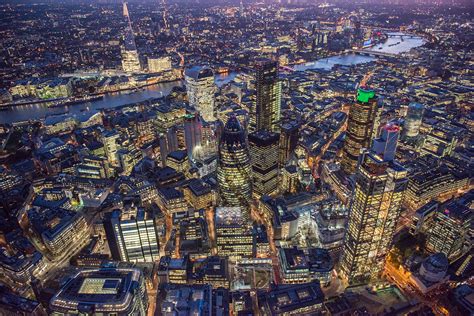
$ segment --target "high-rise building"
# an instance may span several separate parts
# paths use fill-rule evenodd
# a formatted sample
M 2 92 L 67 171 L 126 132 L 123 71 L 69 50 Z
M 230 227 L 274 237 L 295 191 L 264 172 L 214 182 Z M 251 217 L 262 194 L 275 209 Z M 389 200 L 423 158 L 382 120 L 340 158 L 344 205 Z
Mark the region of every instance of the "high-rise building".
M 189 104 L 195 108 L 206 122 L 212 122 L 216 120 L 215 109 L 215 98 L 216 86 L 214 80 L 214 74 L 211 68 L 202 66 L 194 66 L 186 69 L 185 74 L 186 89 L 188 94 Z
M 404 136 L 409 137 L 414 137 L 418 136 L 420 127 L 422 123 L 422 119 L 424 110 L 424 106 L 419 103 L 414 102 L 409 104 L 408 110 L 407 114 L 405 118 L 404 132 Z
M 245 132 L 237 118 L 235 116 L 231 116 L 225 125 L 219 145 L 219 154 L 217 172 L 218 185 L 223 204 L 227 206 L 241 206 L 245 208 L 249 205 L 252 198 L 252 175 L 250 154 L 247 145 Z
M 355 179 L 355 187 L 351 204 L 347 229 L 345 239 L 341 269 L 343 274 L 351 284 L 364 282 L 376 277 L 381 273 L 395 230 L 400 214 L 402 199 L 408 181 L 407 176 L 407 171 L 388 155 L 382 156 L 378 153 L 365 150 L 361 156 Z M 392 147 L 387 145 L 382 148 Z
M 290 165 L 282 169 L 281 173 L 281 177 L 280 188 L 283 194 L 284 193 L 296 193 L 298 190 L 299 185 L 298 176 L 298 172 L 296 166 L 292 165 Z
M 83 270 L 78 272 L 70 278 L 62 288 L 54 296 L 49 303 L 50 314 L 55 316 L 64 315 L 131 315 L 145 316 L 148 308 L 148 298 L 145 285 L 145 281 L 142 273 L 139 269 L 119 268 L 101 268 L 103 269 Z
M 359 157 L 361 150 L 369 147 L 374 126 L 374 121 L 377 114 L 377 98 L 374 91 L 359 88 L 357 92 L 356 101 L 352 104 L 350 109 L 342 158 L 341 165 L 343 171 L 347 174 L 353 174 L 356 170 Z
M 132 73 L 141 71 L 141 66 L 133 32 L 130 24 L 125 31 L 122 49 L 121 48 L 122 63 L 122 67 L 123 71 Z
M 465 250 L 469 249 L 470 245 L 464 249 L 464 246 L 470 244 L 469 232 L 473 218 L 472 207 L 472 203 L 474 199 L 474 192 L 469 192 L 460 198 L 441 204 L 435 212 L 432 220 L 428 226 L 426 248 L 431 252 L 435 253 L 439 252 L 445 254 L 450 260 L 454 260 L 463 254 Z
M 296 121 L 292 121 L 287 123 L 282 124 L 280 128 L 279 153 L 279 164 L 280 168 L 283 168 L 290 158 L 296 147 L 298 143 L 299 133 L 299 125 Z
M 264 195 L 270 195 L 276 191 L 278 187 L 278 155 L 279 135 L 275 133 L 264 130 L 261 130 L 256 132 L 249 134 L 248 139 L 251 158 L 253 181 L 253 193 L 258 198 Z
M 184 125 L 185 143 L 188 156 L 189 159 L 193 159 L 195 150 L 200 150 L 202 137 L 202 125 L 199 118 L 198 114 L 188 114 L 185 118 Z
M 387 124 L 381 128 L 381 133 L 379 138 L 374 139 L 372 148 L 375 153 L 386 161 L 390 161 L 394 160 L 397 146 L 398 142 L 399 132 L 399 127 L 393 124 Z
M 117 140 L 118 140 L 120 136 L 119 135 L 116 131 L 108 131 L 104 133 L 103 133 L 101 138 L 102 142 L 104 145 L 104 150 L 107 158 L 109 162 L 112 166 L 118 166 L 119 162 L 117 153 L 118 149 L 118 145 Z
M 108 213 L 104 221 L 104 227 L 111 252 L 114 260 L 132 262 L 153 262 L 159 260 L 159 248 L 157 228 L 154 217 L 142 209 L 134 209 L 125 211 L 117 210 Z
M 256 83 L 256 97 L 255 118 L 254 118 L 256 130 L 266 130 L 274 132 L 279 132 L 279 128 L 281 105 L 281 83 L 278 77 L 278 62 L 267 59 L 256 61 L 255 67 L 256 71 L 255 77 Z

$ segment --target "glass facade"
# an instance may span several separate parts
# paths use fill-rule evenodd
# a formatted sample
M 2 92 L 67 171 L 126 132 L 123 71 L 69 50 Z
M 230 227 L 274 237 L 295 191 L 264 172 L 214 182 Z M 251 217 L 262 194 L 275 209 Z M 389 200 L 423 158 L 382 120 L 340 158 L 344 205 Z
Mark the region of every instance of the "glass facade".
M 217 176 L 220 194 L 223 204 L 227 206 L 240 206 L 244 209 L 248 209 L 252 198 L 252 175 L 250 159 L 250 154 L 247 145 L 245 132 L 237 118 L 232 116 L 225 125 L 219 146 L 219 158 L 217 170 Z M 246 218 L 250 218 L 247 213 Z
M 350 109 L 342 158 L 341 165 L 343 171 L 347 174 L 353 174 L 356 170 L 358 160 L 361 150 L 369 147 L 376 117 L 378 108 L 377 103 L 377 99 L 374 92 L 370 90 L 359 89 L 357 93 L 356 102 L 352 105 Z
M 256 98 L 255 119 L 256 130 L 266 130 L 275 132 L 279 131 L 280 112 L 281 102 L 281 83 L 278 78 L 278 62 L 269 60 L 260 60 L 255 64 L 256 72 Z
M 248 135 L 252 165 L 253 183 L 253 193 L 258 198 L 264 195 L 274 194 L 278 186 L 278 156 L 279 136 L 278 134 L 266 131 L 259 131 Z
M 215 98 L 216 86 L 214 80 L 214 74 L 211 68 L 196 66 L 191 68 L 186 69 L 185 73 L 186 89 L 189 100 L 189 104 L 195 108 L 206 122 L 212 122 L 216 120 L 215 111 Z
M 404 135 L 407 137 L 414 137 L 418 136 L 419 131 L 422 121 L 422 120 L 424 109 L 423 105 L 419 103 L 410 103 L 408 110 L 407 116 L 405 118 Z
M 351 284 L 362 283 L 379 276 L 383 268 L 385 258 L 390 246 L 400 214 L 402 198 L 407 184 L 407 172 L 404 168 L 392 161 L 386 162 L 367 151 L 362 154 L 361 161 L 356 174 L 356 183 L 350 210 L 348 225 L 345 238 L 341 270 Z

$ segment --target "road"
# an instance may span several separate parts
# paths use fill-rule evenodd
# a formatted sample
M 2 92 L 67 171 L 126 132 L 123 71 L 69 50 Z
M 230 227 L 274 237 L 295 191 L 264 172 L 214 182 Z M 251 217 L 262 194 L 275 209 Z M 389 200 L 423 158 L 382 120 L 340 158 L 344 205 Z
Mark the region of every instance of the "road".
M 210 239 L 211 253 L 213 255 L 217 255 L 216 239 L 215 226 L 214 219 L 215 213 L 213 208 L 211 207 L 210 207 L 205 210 L 205 217 L 208 225 L 209 241 Z
M 427 298 L 417 290 L 411 285 L 410 277 L 410 273 L 395 267 L 387 260 L 385 266 L 384 274 L 388 277 L 389 280 L 397 285 L 408 297 L 413 298 L 425 305 L 430 307 L 434 313 L 438 316 L 449 316 L 446 313 L 446 309 L 438 304 L 439 300 L 432 298 Z

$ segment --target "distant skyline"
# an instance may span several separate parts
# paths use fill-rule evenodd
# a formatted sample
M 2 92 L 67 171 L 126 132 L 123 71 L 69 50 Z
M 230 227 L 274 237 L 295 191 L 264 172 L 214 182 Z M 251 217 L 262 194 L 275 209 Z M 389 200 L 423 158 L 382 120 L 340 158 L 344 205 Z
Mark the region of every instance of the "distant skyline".
M 243 5 L 258 4 L 266 4 L 271 5 L 275 4 L 290 5 L 315 5 L 323 3 L 352 6 L 355 5 L 396 5 L 417 6 L 432 5 L 453 6 L 474 7 L 474 1 L 468 0 L 295 0 L 242 0 Z M 34 4 L 61 3 L 68 4 L 89 3 L 110 4 L 127 2 L 130 3 L 156 3 L 161 5 L 162 0 L 130 0 L 126 1 L 120 0 L 40 0 L 0 0 L 0 4 L 7 4 L 30 3 Z M 166 0 L 167 4 L 179 3 L 196 4 L 214 5 L 231 4 L 235 3 L 236 5 L 240 4 L 240 0 Z M 472 14 L 474 12 L 468 12 Z

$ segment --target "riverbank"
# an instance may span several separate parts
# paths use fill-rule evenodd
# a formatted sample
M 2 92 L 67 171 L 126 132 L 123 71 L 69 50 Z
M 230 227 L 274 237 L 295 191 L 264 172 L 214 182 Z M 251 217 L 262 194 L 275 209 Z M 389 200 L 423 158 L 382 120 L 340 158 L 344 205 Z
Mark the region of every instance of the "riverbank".
M 125 88 L 102 92 L 85 95 L 78 98 L 66 97 L 49 99 L 31 100 L 1 104 L 0 105 L 0 111 L 5 110 L 12 107 L 21 106 L 25 106 L 37 104 L 41 104 L 45 105 L 49 107 L 61 107 L 80 103 L 85 102 L 91 102 L 99 100 L 103 98 L 104 96 L 116 93 L 125 92 L 137 92 L 137 91 L 154 85 L 182 81 L 182 78 L 171 80 L 165 80 L 155 83 L 148 83 L 143 85 Z
M 36 120 L 42 119 L 47 116 L 67 113 L 76 114 L 86 110 L 94 110 L 109 109 L 132 104 L 142 102 L 148 99 L 158 98 L 168 95 L 174 87 L 183 85 L 182 80 L 155 84 L 145 87 L 145 89 L 130 93 L 118 92 L 105 95 L 102 100 L 81 103 L 68 106 L 49 108 L 41 104 L 31 104 L 12 107 L 0 112 L 0 124 L 5 123 L 12 123 L 21 121 Z M 336 65 L 349 66 L 371 62 L 377 60 L 377 57 L 363 56 L 353 54 L 343 55 L 340 54 L 335 56 L 320 59 L 303 64 L 295 65 L 295 70 L 302 71 L 312 69 L 318 69 L 329 70 Z M 414 48 L 421 46 L 427 41 L 422 38 L 405 39 L 402 43 L 389 47 L 388 45 L 398 42 L 400 40 L 392 37 L 382 44 L 382 50 L 376 50 L 382 52 L 386 51 L 395 54 L 399 54 L 407 52 Z M 238 72 L 231 72 L 226 75 L 215 75 L 215 81 L 218 86 L 222 86 L 235 78 Z

